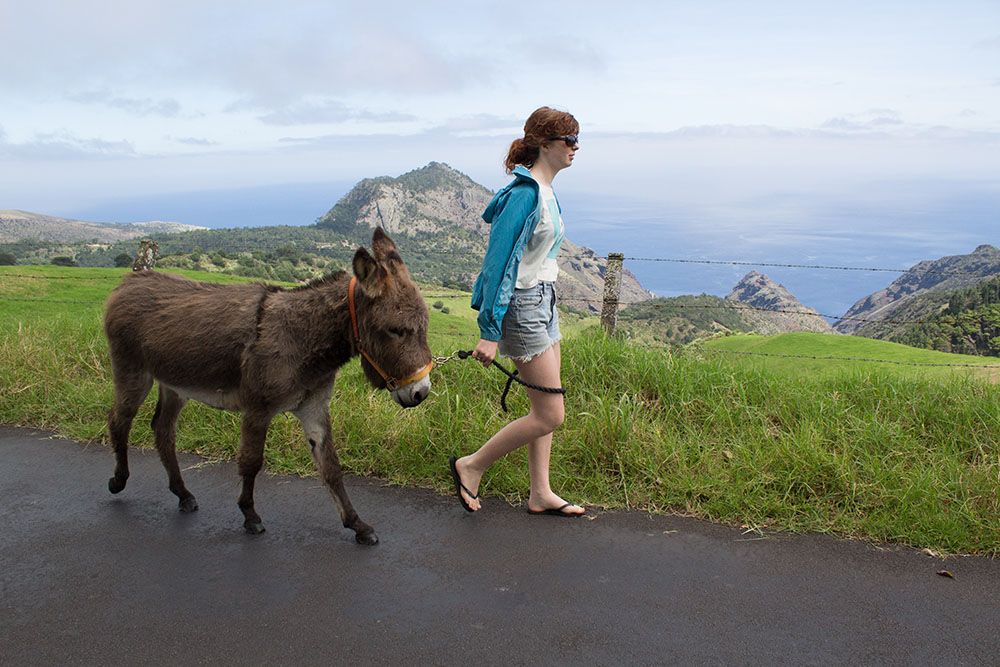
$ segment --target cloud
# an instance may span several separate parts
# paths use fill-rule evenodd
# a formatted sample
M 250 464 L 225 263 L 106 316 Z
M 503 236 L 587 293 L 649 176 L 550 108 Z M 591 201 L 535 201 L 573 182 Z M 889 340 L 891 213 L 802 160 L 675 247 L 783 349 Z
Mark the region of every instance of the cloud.
M 143 117 L 153 115 L 167 117 L 176 117 L 180 111 L 180 105 L 175 99 L 167 98 L 156 100 L 149 98 L 134 98 L 115 96 L 108 90 L 102 89 L 67 95 L 67 99 L 83 104 L 89 104 L 102 105 L 122 110 L 133 115 Z
M 179 65 L 176 75 L 187 81 L 203 81 L 206 85 L 235 94 L 248 106 L 271 109 L 276 112 L 290 106 L 307 106 L 310 98 L 325 98 L 358 92 L 423 96 L 460 92 L 489 81 L 496 71 L 496 64 L 475 56 L 449 54 L 410 31 L 396 30 L 386 26 L 364 28 L 333 37 L 324 28 L 303 29 L 306 34 L 273 35 L 270 41 L 262 43 L 250 39 L 246 45 L 238 44 L 221 54 L 216 50 L 194 55 Z
M 196 146 L 208 146 L 217 145 L 219 143 L 205 138 L 189 137 L 175 137 L 167 135 L 165 138 L 170 141 L 181 144 Z
M 451 134 L 490 132 L 496 130 L 501 130 L 519 133 L 523 125 L 523 119 L 513 116 L 501 116 L 485 113 L 471 114 L 449 118 L 441 124 L 429 131 Z
M 888 128 L 902 126 L 903 122 L 899 113 L 892 109 L 871 109 L 865 112 L 849 114 L 829 119 L 821 125 L 821 129 L 836 130 L 850 132 L 861 132 L 882 131 Z
M 1000 50 L 1000 34 L 989 38 L 981 40 L 974 45 L 975 48 L 979 49 Z
M 61 132 L 38 134 L 30 141 L 18 143 L 8 142 L 5 134 L 0 133 L 0 159 L 37 160 L 64 160 L 98 158 L 133 157 L 137 155 L 133 145 L 127 141 L 110 141 L 98 138 L 82 138 L 65 131 Z
M 534 61 L 533 66 L 540 67 L 556 66 L 562 70 L 565 66 L 594 73 L 604 73 L 607 69 L 607 61 L 603 52 L 591 43 L 583 40 L 578 36 L 558 35 L 546 35 L 544 46 L 544 57 Z M 534 53 L 538 52 L 540 45 L 537 37 L 520 39 L 512 44 L 512 53 Z
M 159 90 L 199 90 L 208 94 L 251 99 L 256 105 L 278 108 L 306 100 L 311 96 L 341 95 L 350 91 L 425 96 L 465 90 L 491 80 L 504 68 L 487 47 L 468 49 L 456 44 L 455 31 L 464 40 L 476 12 L 446 12 L 444 17 L 410 3 L 381 0 L 366 6 L 324 2 L 298 2 L 280 5 L 262 0 L 248 0 L 238 6 L 193 1 L 122 3 L 105 0 L 71 4 L 58 0 L 36 0 L 30 3 L 3 3 L 0 39 L 7 53 L 31 53 L 33 57 L 13 59 L 0 69 L 0 85 L 29 95 L 54 89 L 107 88 L 125 90 L 155 82 Z M 121 98 L 120 103 L 132 110 L 151 113 L 171 111 L 168 101 Z
M 746 125 L 720 124 L 716 125 L 686 126 L 669 132 L 662 133 L 663 138 L 676 138 L 680 139 L 697 138 L 781 138 L 801 136 L 804 133 L 800 130 L 780 128 L 766 125 Z
M 269 125 L 284 126 L 311 124 L 340 123 L 348 121 L 389 122 L 407 122 L 417 120 L 416 116 L 399 112 L 375 112 L 368 110 L 353 109 L 336 100 L 328 100 L 320 102 L 306 102 L 290 105 L 277 109 L 258 117 L 262 122 Z M 252 103 L 244 102 L 231 105 L 226 111 L 233 111 L 252 108 Z

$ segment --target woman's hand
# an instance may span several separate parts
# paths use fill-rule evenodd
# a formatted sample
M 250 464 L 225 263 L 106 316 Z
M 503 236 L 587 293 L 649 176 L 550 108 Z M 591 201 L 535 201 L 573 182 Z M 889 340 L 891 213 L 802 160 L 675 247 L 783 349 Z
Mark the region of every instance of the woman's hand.
M 473 358 L 481 362 L 484 366 L 488 368 L 496 356 L 498 346 L 497 342 L 484 339 L 480 339 L 475 349 L 472 353 Z

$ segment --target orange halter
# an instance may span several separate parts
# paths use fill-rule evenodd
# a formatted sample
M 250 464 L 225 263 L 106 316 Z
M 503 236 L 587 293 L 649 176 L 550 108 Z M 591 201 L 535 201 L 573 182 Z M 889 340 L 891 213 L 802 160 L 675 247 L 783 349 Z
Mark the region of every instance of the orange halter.
M 348 301 L 353 333 L 357 349 L 360 353 L 384 380 L 389 391 L 394 391 L 401 386 L 405 386 L 422 379 L 428 375 L 433 367 L 433 360 L 408 377 L 398 380 L 388 375 L 374 360 L 370 355 L 361 348 L 355 301 L 355 289 L 357 282 L 357 278 L 352 276 L 348 291 Z

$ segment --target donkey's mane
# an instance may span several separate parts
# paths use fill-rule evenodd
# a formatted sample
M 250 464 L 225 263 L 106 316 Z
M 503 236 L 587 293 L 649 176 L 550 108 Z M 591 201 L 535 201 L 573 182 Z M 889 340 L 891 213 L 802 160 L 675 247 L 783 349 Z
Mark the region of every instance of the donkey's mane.
M 325 285 L 337 282 L 346 275 L 347 272 L 343 270 L 339 270 L 331 274 L 327 274 L 317 278 L 314 278 L 302 285 L 296 287 L 289 290 L 295 292 L 312 289 Z

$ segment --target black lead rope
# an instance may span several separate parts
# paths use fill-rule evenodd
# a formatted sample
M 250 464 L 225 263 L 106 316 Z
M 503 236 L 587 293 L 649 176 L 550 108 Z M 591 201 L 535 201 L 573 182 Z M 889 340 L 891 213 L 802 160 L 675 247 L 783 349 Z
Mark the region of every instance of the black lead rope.
M 511 388 L 513 382 L 517 382 L 523 386 L 528 388 L 547 393 L 556 394 L 565 394 L 566 390 L 562 387 L 545 387 L 532 384 L 525 381 L 517 377 L 519 371 L 515 370 L 512 372 L 507 369 L 494 358 L 491 364 L 505 374 L 508 378 L 503 392 L 500 401 L 502 407 L 505 412 L 509 411 L 506 403 L 506 399 Z M 466 351 L 462 350 L 457 352 L 457 356 L 461 359 L 471 358 L 472 351 Z

